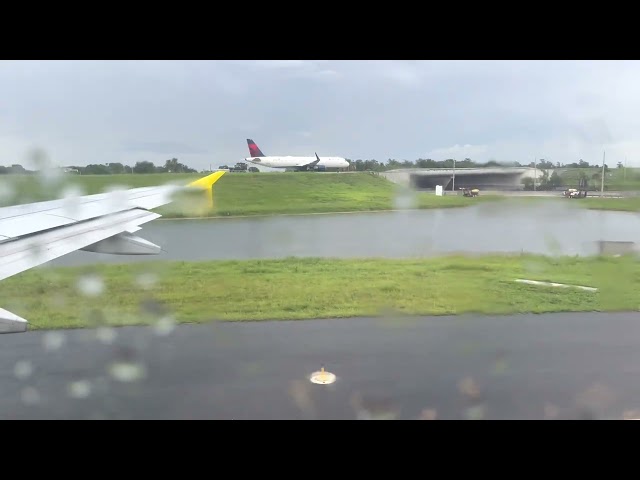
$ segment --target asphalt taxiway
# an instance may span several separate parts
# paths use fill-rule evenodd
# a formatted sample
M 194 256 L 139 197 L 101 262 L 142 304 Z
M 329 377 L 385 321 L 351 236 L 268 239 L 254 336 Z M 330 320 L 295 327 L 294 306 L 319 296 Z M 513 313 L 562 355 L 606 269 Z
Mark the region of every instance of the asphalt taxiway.
M 373 318 L 272 322 L 189 324 L 90 330 L 38 331 L 0 336 L 0 419 L 394 419 L 605 419 L 640 418 L 640 313 L 576 314 L 402 318 Z M 311 382 L 311 376 L 322 369 L 336 376 L 330 382 Z

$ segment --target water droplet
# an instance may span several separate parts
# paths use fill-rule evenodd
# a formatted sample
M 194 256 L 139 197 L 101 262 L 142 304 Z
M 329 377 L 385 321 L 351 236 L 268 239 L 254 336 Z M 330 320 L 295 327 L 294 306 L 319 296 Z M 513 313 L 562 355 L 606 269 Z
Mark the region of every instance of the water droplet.
M 40 402 L 40 395 L 37 390 L 33 387 L 25 387 L 21 392 L 21 399 L 23 403 L 30 405 L 36 404 Z
M 115 329 L 110 327 L 99 327 L 96 331 L 96 337 L 101 343 L 105 344 L 109 344 L 113 343 L 117 336 L 117 333 Z
M 555 419 L 558 417 L 559 413 L 559 408 L 553 404 L 547 403 L 544 406 L 544 418 L 547 419 Z
M 60 184 L 63 178 L 63 174 L 62 169 L 54 165 L 49 161 L 44 152 L 40 153 L 41 158 L 40 161 L 36 161 L 38 170 L 38 174 L 37 175 L 39 183 L 45 188 L 52 188 Z
M 465 417 L 469 420 L 481 420 L 485 418 L 485 410 L 484 406 L 480 405 L 476 406 L 474 406 L 466 409 L 465 413 Z
M 23 360 L 17 362 L 14 367 L 14 374 L 17 378 L 22 380 L 28 378 L 33 372 L 33 368 L 32 363 L 28 361 Z
M 104 288 L 104 284 L 103 279 L 96 275 L 85 275 L 78 280 L 77 286 L 80 292 L 84 295 L 93 297 L 98 296 L 103 293 Z
M 143 289 L 148 290 L 154 287 L 158 280 L 156 275 L 150 273 L 146 273 L 138 276 L 136 280 L 137 285 Z
M 421 413 L 419 417 L 420 420 L 436 420 L 437 418 L 437 413 L 436 409 L 424 409 Z
M 117 209 L 124 209 L 128 208 L 128 195 L 126 191 L 128 187 L 119 185 L 111 185 L 105 189 L 105 193 L 109 193 L 109 197 L 108 201 L 112 208 Z
M 121 382 L 134 382 L 143 379 L 146 375 L 146 371 L 145 366 L 137 362 L 119 361 L 111 364 L 108 370 L 110 375 L 115 379 Z
M 0 183 L 0 203 L 3 205 L 11 204 L 16 196 L 16 192 L 14 186 L 10 183 L 6 181 L 2 180 Z
M 30 150 L 29 155 L 30 159 L 34 166 L 37 171 L 50 167 L 51 163 L 44 149 L 36 147 Z
M 161 318 L 155 323 L 154 330 L 157 335 L 162 336 L 166 336 L 170 334 L 175 328 L 176 323 L 173 318 L 169 316 L 166 316 Z
M 46 251 L 46 247 L 45 246 L 42 242 L 38 241 L 33 241 L 29 246 L 29 252 L 33 257 L 35 259 L 39 260 L 45 252 Z
M 416 193 L 409 189 L 399 189 L 397 193 L 394 198 L 394 205 L 395 209 L 402 210 L 409 209 L 413 209 L 417 207 L 417 202 Z
M 479 397 L 480 393 L 479 387 L 475 381 L 472 378 L 468 377 L 463 379 L 459 382 L 458 387 L 460 393 L 470 398 L 475 398 Z
M 62 198 L 66 200 L 75 200 L 80 197 L 86 194 L 85 190 L 81 186 L 72 184 L 66 186 L 61 193 Z
M 82 381 L 77 381 L 73 382 L 68 385 L 68 393 L 70 397 L 74 398 L 83 399 L 88 397 L 91 393 L 91 386 L 90 382 L 85 380 L 80 380 Z
M 142 301 L 140 306 L 143 313 L 148 315 L 160 317 L 165 316 L 169 314 L 168 310 L 162 303 L 155 299 L 151 298 Z
M 53 332 L 46 332 L 43 336 L 42 341 L 44 349 L 48 351 L 54 351 L 60 349 L 63 345 L 65 341 L 65 337 L 63 333 L 51 331 Z
M 626 420 L 639 420 L 640 418 L 640 410 L 636 409 L 632 410 L 627 410 L 623 412 L 623 419 Z
M 75 185 L 69 185 L 64 188 L 62 192 L 63 206 L 63 213 L 65 216 L 74 217 L 78 212 L 80 208 L 79 197 L 83 196 L 85 193 L 79 186 Z

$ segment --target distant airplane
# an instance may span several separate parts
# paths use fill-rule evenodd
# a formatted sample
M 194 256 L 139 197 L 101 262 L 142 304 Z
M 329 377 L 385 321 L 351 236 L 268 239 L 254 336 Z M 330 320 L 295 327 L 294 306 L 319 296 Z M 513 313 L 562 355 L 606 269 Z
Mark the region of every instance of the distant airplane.
M 266 156 L 255 143 L 252 139 L 247 139 L 247 143 L 249 148 L 250 157 L 244 159 L 248 162 L 272 168 L 289 168 L 297 171 L 320 170 L 324 170 L 327 168 L 348 168 L 350 165 L 346 159 L 341 157 L 326 157 L 320 158 L 316 152 L 315 157 L 289 156 Z
M 140 225 L 162 216 L 149 210 L 171 203 L 176 193 L 195 187 L 206 191 L 210 206 L 213 205 L 212 186 L 226 172 L 218 171 L 197 180 L 185 186 L 169 185 L 137 188 L 121 191 L 5 207 L 0 209 L 0 280 L 4 279 L 78 250 L 119 255 L 145 255 L 161 253 L 161 247 L 132 234 L 141 229 Z M 0 333 L 17 333 L 27 331 L 27 320 L 0 307 Z

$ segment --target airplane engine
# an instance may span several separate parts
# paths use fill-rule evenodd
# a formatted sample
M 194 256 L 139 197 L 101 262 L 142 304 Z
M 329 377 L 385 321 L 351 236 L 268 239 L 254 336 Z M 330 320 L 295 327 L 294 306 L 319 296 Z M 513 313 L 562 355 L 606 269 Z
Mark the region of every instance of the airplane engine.
M 134 235 L 128 232 L 123 232 L 83 248 L 81 250 L 90 252 L 117 255 L 154 255 L 161 253 L 161 247 L 143 238 Z

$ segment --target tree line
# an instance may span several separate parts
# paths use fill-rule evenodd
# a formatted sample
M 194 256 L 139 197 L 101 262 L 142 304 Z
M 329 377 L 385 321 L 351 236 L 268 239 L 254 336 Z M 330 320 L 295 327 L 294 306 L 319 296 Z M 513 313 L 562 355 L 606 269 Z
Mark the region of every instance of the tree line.
M 86 166 L 71 166 L 63 167 L 71 173 L 75 173 L 83 175 L 105 175 L 134 173 L 138 174 L 161 173 L 198 173 L 198 171 L 180 162 L 175 157 L 169 160 L 166 160 L 163 166 L 156 166 L 153 162 L 147 161 L 139 161 L 132 167 L 118 162 L 101 164 L 90 164 Z M 0 166 L 0 174 L 30 174 L 37 173 L 36 171 L 25 169 L 21 164 L 14 164 L 9 167 Z
M 71 172 L 86 175 L 102 175 L 135 173 L 139 174 L 158 173 L 197 173 L 199 171 L 180 162 L 175 158 L 165 161 L 164 166 L 157 166 L 151 161 L 138 161 L 133 167 L 118 162 L 101 164 L 90 164 L 86 166 L 66 166 Z M 406 168 L 454 168 L 454 159 L 445 160 L 419 159 L 414 161 L 389 159 L 384 163 L 373 159 L 364 160 L 360 159 L 354 160 L 348 160 L 351 165 L 351 170 L 362 171 L 383 171 Z M 504 162 L 490 161 L 483 163 L 475 162 L 468 158 L 455 161 L 455 168 L 466 168 L 515 167 L 536 167 L 542 170 L 551 170 L 557 168 L 602 168 L 598 164 L 592 165 L 582 159 L 577 162 L 567 163 L 558 162 L 554 163 L 543 159 L 525 164 L 518 162 Z M 14 164 L 8 167 L 0 165 L 0 174 L 28 174 L 37 172 L 25 169 L 21 164 Z M 622 168 L 622 163 L 618 161 L 617 168 Z M 605 172 L 609 167 L 605 163 Z
M 404 160 L 389 159 L 385 162 L 380 162 L 376 160 L 365 160 L 359 159 L 349 161 L 353 170 L 360 171 L 384 171 L 396 169 L 411 168 L 429 168 L 433 169 L 442 168 L 453 168 L 455 163 L 455 168 L 479 168 L 502 167 L 535 167 L 545 170 L 549 170 L 557 168 L 601 168 L 601 165 L 596 164 L 592 165 L 588 162 L 581 159 L 577 162 L 567 163 L 556 162 L 556 163 L 542 159 L 528 163 L 512 162 L 498 162 L 493 160 L 483 163 L 475 162 L 468 158 L 461 160 L 448 159 L 444 160 L 420 159 L 414 161 Z M 622 163 L 618 162 L 617 168 L 622 168 Z M 605 163 L 605 171 L 609 168 Z

